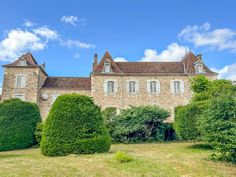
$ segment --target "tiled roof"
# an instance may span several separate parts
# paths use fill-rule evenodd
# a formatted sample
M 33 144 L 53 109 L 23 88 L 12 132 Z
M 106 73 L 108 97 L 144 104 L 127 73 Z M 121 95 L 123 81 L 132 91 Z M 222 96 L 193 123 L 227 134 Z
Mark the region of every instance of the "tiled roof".
M 184 73 L 184 71 L 183 64 L 180 62 L 116 62 L 120 70 L 124 73 Z
M 182 60 L 183 61 L 175 62 L 114 62 L 109 52 L 106 52 L 102 59 L 93 72 L 95 74 L 102 74 L 103 66 L 106 59 L 110 61 L 111 65 L 112 73 L 108 73 L 111 74 L 118 74 L 120 73 L 129 75 L 142 74 L 154 74 L 152 75 L 159 74 L 165 75 L 170 74 L 195 74 L 196 72 L 195 73 L 194 63 L 200 59 L 191 52 L 188 52 Z M 206 74 L 211 74 L 215 75 L 218 74 L 212 71 L 211 71 L 205 64 L 204 67 Z
M 90 78 L 88 77 L 55 77 L 48 77 L 45 82 L 43 86 L 43 88 L 58 88 L 71 89 L 86 90 L 90 90 L 91 88 Z
M 28 52 L 28 53 L 25 54 L 18 58 L 17 60 L 12 63 L 5 65 L 3 66 L 18 66 L 20 61 L 23 59 L 26 60 L 27 64 L 27 66 L 32 66 L 30 67 L 35 66 L 35 67 L 39 66 L 37 62 L 34 58 L 32 54 Z

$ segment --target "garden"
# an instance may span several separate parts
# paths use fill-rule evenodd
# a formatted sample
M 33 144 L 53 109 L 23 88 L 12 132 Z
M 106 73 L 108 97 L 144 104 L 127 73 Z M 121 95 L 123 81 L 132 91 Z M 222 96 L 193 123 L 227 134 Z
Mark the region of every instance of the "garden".
M 111 107 L 101 111 L 100 107 L 96 105 L 90 97 L 76 94 L 66 94 L 58 97 L 54 103 L 45 122 L 41 122 L 39 110 L 36 104 L 16 99 L 5 100 L 0 105 L 0 176 L 236 176 L 236 87 L 230 81 L 222 80 L 216 80 L 212 81 L 203 76 L 197 76 L 191 80 L 191 88 L 194 93 L 189 105 L 176 107 L 174 124 L 166 123 L 166 119 L 170 116 L 169 112 L 157 106 L 140 106 L 122 110 L 118 115 L 116 109 Z

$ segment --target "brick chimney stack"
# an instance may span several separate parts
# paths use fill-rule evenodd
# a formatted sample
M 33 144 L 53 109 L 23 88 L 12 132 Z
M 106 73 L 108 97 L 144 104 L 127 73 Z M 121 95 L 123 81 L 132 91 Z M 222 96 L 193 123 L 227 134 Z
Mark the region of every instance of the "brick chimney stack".
M 96 54 L 94 54 L 94 58 L 93 67 L 93 71 L 94 71 L 98 64 L 98 55 Z

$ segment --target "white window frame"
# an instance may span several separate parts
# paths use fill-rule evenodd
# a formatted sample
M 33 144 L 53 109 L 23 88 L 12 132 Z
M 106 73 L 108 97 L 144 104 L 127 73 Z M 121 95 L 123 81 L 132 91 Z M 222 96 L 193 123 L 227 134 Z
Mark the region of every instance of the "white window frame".
M 126 84 L 126 89 L 127 93 L 132 94 L 138 94 L 139 92 L 139 81 L 137 80 L 128 80 Z M 134 88 L 130 88 L 133 87 L 129 84 L 134 83 Z
M 110 73 L 111 71 L 111 64 L 107 62 L 105 62 L 104 65 L 104 71 L 103 69 L 104 73 Z
M 14 98 L 16 98 L 20 99 L 24 101 L 25 99 L 25 94 L 17 93 L 15 93 L 14 96 Z
M 117 80 L 113 79 L 108 79 L 104 81 L 104 93 L 107 94 L 116 94 L 118 90 L 118 87 Z M 109 87 L 108 83 L 109 85 L 109 82 L 113 82 L 114 86 L 113 84 L 113 92 L 109 91 L 108 87 Z
M 115 85 L 115 82 L 113 81 L 107 81 L 107 93 L 114 93 L 115 91 L 115 87 L 114 89 Z
M 147 80 L 147 93 L 150 94 L 159 94 L 160 92 L 160 81 L 159 80 L 151 79 L 152 80 Z M 152 85 L 154 82 L 155 86 L 155 92 L 152 88 Z
M 184 81 L 182 80 L 177 80 L 179 79 L 175 80 L 171 80 L 171 84 L 170 85 L 171 89 L 171 93 L 176 94 L 183 94 L 184 92 Z M 179 82 L 179 92 L 176 92 L 176 84 L 174 83 Z
M 27 75 L 25 74 L 17 74 L 15 80 L 15 88 L 25 88 L 26 87 Z M 21 77 L 20 85 L 18 82 L 18 78 Z
M 197 64 L 196 63 L 195 68 L 196 73 L 201 74 L 201 73 L 205 73 L 203 64 Z M 201 69 L 200 70 L 200 68 L 201 68 Z

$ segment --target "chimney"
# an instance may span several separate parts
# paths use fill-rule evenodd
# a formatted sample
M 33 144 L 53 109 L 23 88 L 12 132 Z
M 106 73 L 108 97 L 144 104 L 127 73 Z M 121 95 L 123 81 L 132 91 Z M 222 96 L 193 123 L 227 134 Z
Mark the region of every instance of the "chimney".
M 41 67 L 44 71 L 46 67 L 45 61 L 41 66 Z
M 93 72 L 95 70 L 98 64 L 98 55 L 96 54 L 94 54 L 94 58 L 93 67 Z

